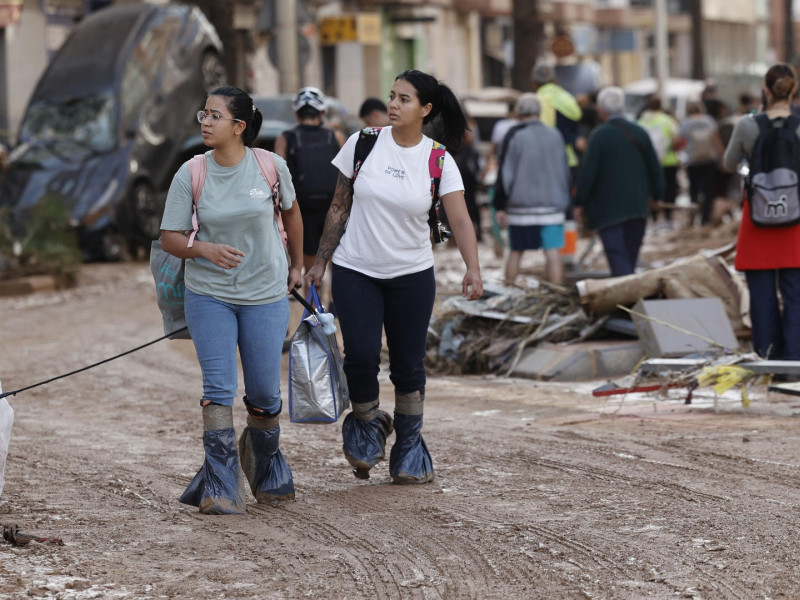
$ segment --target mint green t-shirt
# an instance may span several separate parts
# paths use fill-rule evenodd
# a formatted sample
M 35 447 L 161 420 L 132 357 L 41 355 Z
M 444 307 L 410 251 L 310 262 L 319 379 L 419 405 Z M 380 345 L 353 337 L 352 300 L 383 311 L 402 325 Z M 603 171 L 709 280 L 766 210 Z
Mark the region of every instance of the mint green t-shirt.
M 225 302 L 250 305 L 271 303 L 286 296 L 288 273 L 287 255 L 278 232 L 270 191 L 252 151 L 248 151 L 244 159 L 233 167 L 224 167 L 217 164 L 210 151 L 206 153 L 207 169 L 206 178 L 198 203 L 198 217 L 199 229 L 196 240 L 227 244 L 241 250 L 245 255 L 237 267 L 226 270 L 202 258 L 186 260 L 185 286 L 193 292 L 214 297 Z M 191 178 L 187 161 L 182 165 L 175 175 L 169 189 L 161 225 L 161 230 L 192 231 L 192 197 Z M 295 193 L 290 174 L 284 160 L 273 154 L 280 182 L 280 202 L 283 210 L 288 210 L 294 202 Z

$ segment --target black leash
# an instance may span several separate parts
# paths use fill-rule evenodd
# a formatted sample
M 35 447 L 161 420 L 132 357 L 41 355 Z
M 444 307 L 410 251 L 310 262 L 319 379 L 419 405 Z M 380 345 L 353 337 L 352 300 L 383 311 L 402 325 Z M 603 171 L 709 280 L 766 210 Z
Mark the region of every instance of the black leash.
M 0 394 L 0 399 L 20 393 L 76 374 L 98 366 L 127 355 L 137 351 L 180 333 L 188 328 L 184 327 L 164 336 L 144 344 L 122 353 L 73 371 L 12 391 Z
M 292 289 L 291 293 L 298 302 L 311 314 L 315 314 L 317 309 L 314 308 L 302 295 L 298 293 L 296 289 Z

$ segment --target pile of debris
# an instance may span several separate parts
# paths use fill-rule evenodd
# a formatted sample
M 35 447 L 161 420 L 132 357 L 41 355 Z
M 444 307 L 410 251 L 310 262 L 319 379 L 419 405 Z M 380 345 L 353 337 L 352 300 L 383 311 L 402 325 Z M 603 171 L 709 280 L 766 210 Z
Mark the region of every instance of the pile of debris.
M 429 329 L 426 365 L 430 372 L 444 374 L 527 374 L 514 372 L 522 357 L 541 346 L 567 346 L 581 342 L 624 338 L 630 341 L 638 339 L 641 344 L 638 356 L 633 356 L 632 367 L 643 359 L 686 355 L 714 348 L 730 353 L 738 351 L 741 340 L 749 337 L 749 301 L 746 286 L 728 262 L 735 246 L 730 244 L 721 248 L 678 259 L 664 266 L 623 277 L 581 279 L 571 289 L 543 284 L 530 290 L 500 286 L 487 286 L 483 299 L 474 302 L 452 297 L 442 305 Z M 665 310 L 649 300 L 671 300 Z
M 567 342 L 580 338 L 589 323 L 576 292 L 562 287 L 542 285 L 536 289 L 527 291 L 518 288 L 486 287 L 484 297 L 472 303 L 456 296 L 445 302 L 438 317 L 433 321 L 429 329 L 426 365 L 431 372 L 446 374 L 471 374 L 497 372 L 516 362 L 526 347 L 542 342 Z

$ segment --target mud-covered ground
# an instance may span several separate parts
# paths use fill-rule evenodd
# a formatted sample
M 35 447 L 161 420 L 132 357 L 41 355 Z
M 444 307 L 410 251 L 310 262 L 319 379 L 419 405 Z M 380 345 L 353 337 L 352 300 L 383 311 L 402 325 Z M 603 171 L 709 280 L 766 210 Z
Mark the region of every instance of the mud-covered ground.
M 163 341 L 118 360 L 9 398 L 16 414 L 0 508 L 0 524 L 18 524 L 21 532 L 62 538 L 63 545 L 33 542 L 20 548 L 0 541 L 0 598 L 477 598 L 794 598 L 800 595 L 797 549 L 800 538 L 800 398 L 756 391 L 750 409 L 743 409 L 736 393 L 716 400 L 710 392 L 697 393 L 689 406 L 678 389 L 669 399 L 649 396 L 594 398 L 590 391 L 601 382 L 557 384 L 493 377 L 429 377 L 424 434 L 434 459 L 437 480 L 425 486 L 405 487 L 391 485 L 386 462 L 379 465 L 370 481 L 355 480 L 341 453 L 339 425 L 282 424 L 282 448 L 292 467 L 297 490 L 296 501 L 275 505 L 250 504 L 243 516 L 205 516 L 176 500 L 202 461 L 199 370 L 189 341 Z M 85 265 L 75 289 L 0 300 L 0 380 L 7 391 L 104 359 L 161 336 L 161 325 L 146 264 Z M 384 407 L 391 410 L 393 399 L 387 376 L 383 378 Z M 234 412 L 237 427 L 244 426 L 245 412 L 240 402 Z M 500 263 L 487 255 L 486 272 Z M 443 268 L 444 281 L 458 278 Z

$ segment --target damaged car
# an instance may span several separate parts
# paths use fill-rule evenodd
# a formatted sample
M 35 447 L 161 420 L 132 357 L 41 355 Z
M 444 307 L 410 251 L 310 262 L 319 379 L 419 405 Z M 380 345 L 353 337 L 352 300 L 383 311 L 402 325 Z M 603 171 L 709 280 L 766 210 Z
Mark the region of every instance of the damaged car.
M 0 192 L 0 206 L 10 212 L 13 234 L 24 237 L 38 202 L 56 197 L 69 211 L 69 224 L 75 228 L 86 260 L 114 260 L 148 247 L 158 237 L 164 194 L 176 169 L 187 156 L 185 141 L 197 132 L 196 111 L 203 106 L 207 91 L 225 83 L 221 41 L 213 27 L 198 8 L 185 5 L 134 3 L 107 8 L 91 14 L 78 24 L 51 61 L 34 90 L 21 123 L 18 144 L 9 156 L 9 167 Z

